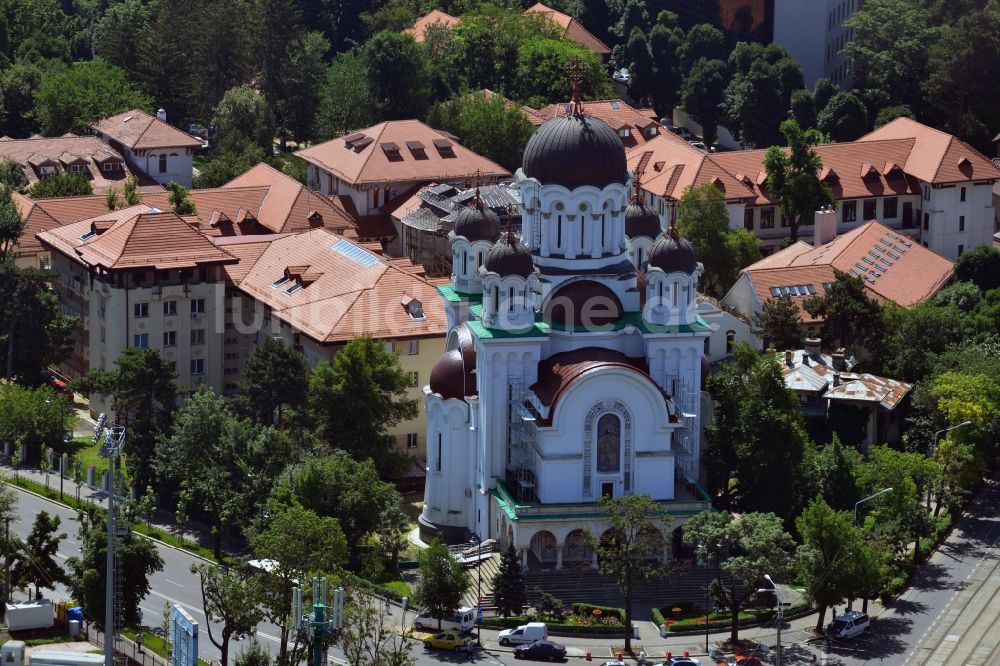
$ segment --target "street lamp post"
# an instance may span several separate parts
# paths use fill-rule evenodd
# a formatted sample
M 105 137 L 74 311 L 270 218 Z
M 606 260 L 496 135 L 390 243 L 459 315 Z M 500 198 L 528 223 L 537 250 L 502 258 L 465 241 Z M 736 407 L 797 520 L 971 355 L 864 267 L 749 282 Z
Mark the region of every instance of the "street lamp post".
M 777 603 L 777 625 L 776 648 L 776 666 L 782 666 L 782 656 L 781 635 L 783 620 L 783 601 L 780 589 L 768 573 L 763 576 L 767 582 L 771 584 L 772 588 L 766 588 L 758 589 L 759 593 L 772 592 L 775 594 Z
M 863 503 L 874 498 L 886 493 L 891 492 L 894 490 L 892 487 L 887 487 L 869 496 L 862 499 L 855 503 L 854 508 L 854 515 L 853 524 L 857 524 L 857 519 L 858 507 Z
M 944 434 L 952 430 L 972 425 L 972 421 L 966 420 L 966 421 L 951 427 L 939 430 L 934 434 L 929 457 L 932 459 L 936 456 L 937 448 L 937 443 L 940 435 Z M 928 480 L 927 489 L 926 508 L 929 512 L 931 508 L 931 499 L 932 491 L 931 484 Z

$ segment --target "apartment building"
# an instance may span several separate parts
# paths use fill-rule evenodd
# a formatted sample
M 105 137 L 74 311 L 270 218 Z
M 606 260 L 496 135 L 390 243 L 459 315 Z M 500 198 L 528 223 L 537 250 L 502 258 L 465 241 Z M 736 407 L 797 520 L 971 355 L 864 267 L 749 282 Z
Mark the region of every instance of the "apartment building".
M 853 83 L 853 74 L 850 63 L 843 53 L 843 49 L 854 37 L 853 29 L 844 27 L 843 23 L 855 15 L 863 4 L 863 0 L 774 0 L 773 27 L 774 42 L 786 48 L 802 67 L 806 84 L 810 89 L 819 78 L 828 78 L 845 90 L 849 90 Z

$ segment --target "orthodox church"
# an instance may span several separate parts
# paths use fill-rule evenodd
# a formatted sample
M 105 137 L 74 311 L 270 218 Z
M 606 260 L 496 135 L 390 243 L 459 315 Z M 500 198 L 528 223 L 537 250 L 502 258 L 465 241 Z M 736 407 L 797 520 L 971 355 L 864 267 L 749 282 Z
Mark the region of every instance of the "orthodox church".
M 498 216 L 476 199 L 458 215 L 449 238 L 454 264 L 450 284 L 437 288 L 445 301 L 449 328 L 446 351 L 436 363 L 424 392 L 428 423 L 428 461 L 424 508 L 419 523 L 424 539 L 437 536 L 448 542 L 467 541 L 471 534 L 520 549 L 526 568 L 597 565 L 582 530 L 600 534 L 607 528 L 597 503 L 600 497 L 649 494 L 673 517 L 672 529 L 711 504 L 698 484 L 700 434 L 699 411 L 704 342 L 712 331 L 697 315 L 696 286 L 702 270 L 690 244 L 633 193 L 634 176 L 627 171 L 625 151 L 615 131 L 602 121 L 584 114 L 578 98 L 567 115 L 547 120 L 530 139 L 515 177 L 522 201 L 522 235 L 502 230 Z M 671 545 L 666 538 L 661 548 L 667 556 Z

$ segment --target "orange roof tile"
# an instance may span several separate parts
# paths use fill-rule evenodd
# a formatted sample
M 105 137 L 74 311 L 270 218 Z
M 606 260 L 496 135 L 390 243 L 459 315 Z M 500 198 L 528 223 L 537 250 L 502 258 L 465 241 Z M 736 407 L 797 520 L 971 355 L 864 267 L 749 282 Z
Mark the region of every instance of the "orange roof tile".
M 896 119 L 860 138 L 856 144 L 889 139 L 914 139 L 914 146 L 905 159 L 897 162 L 909 174 L 927 183 L 941 184 L 974 180 L 992 180 L 1000 178 L 1000 169 L 975 149 L 953 136 L 904 117 Z
M 657 134 L 669 134 L 679 140 L 683 140 L 664 129 L 656 119 L 655 112 L 650 109 L 637 109 L 619 99 L 602 100 L 586 101 L 582 103 L 584 113 L 602 120 L 617 131 L 626 128 L 630 129 L 630 136 L 621 140 L 627 149 L 645 143 L 656 135 L 650 136 L 646 131 L 655 127 Z M 529 107 L 522 107 L 531 123 L 537 126 L 553 117 L 568 114 L 570 103 L 556 103 L 536 110 Z
M 715 161 L 717 157 L 695 147 L 666 131 L 627 152 L 627 162 L 630 170 L 634 171 L 637 165 L 644 162 L 645 166 L 640 179 L 641 188 L 655 196 L 678 200 L 688 188 L 712 182 L 722 191 L 728 201 L 753 199 L 754 192 Z
M 417 42 L 423 42 L 428 27 L 435 24 L 439 24 L 448 27 L 453 27 L 461 20 L 438 9 L 434 9 L 427 14 L 417 19 L 414 25 L 403 32 L 412 34 Z
M 563 29 L 563 37 L 576 42 L 602 56 L 606 56 L 611 53 L 611 49 L 589 31 L 573 17 L 553 9 L 540 2 L 525 10 L 525 13 L 539 13 L 544 15 L 551 21 Z
M 199 148 L 203 145 L 200 140 L 139 109 L 135 109 L 92 123 L 91 127 L 96 131 L 125 146 L 134 149 L 172 147 L 184 147 Z
M 146 174 L 126 163 L 124 159 L 106 144 L 96 137 L 72 137 L 35 138 L 0 141 L 0 160 L 8 157 L 20 165 L 31 186 L 42 176 L 39 170 L 42 165 L 54 166 L 58 171 L 67 170 L 71 163 L 82 167 L 82 173 L 88 180 L 96 193 L 103 194 L 109 186 L 121 187 L 129 176 L 135 175 L 144 186 L 153 183 Z M 121 166 L 113 171 L 104 171 L 102 164 L 111 161 Z
M 435 181 L 444 182 L 473 177 L 478 170 L 487 181 L 511 175 L 504 168 L 460 145 L 450 135 L 432 128 L 417 120 L 402 120 L 385 122 L 294 153 L 310 163 L 333 173 L 351 185 L 374 183 Z M 414 141 L 419 141 L 424 148 L 410 148 Z
M 152 268 L 159 269 L 192 267 L 199 264 L 236 262 L 236 258 L 218 247 L 181 217 L 173 213 L 154 212 L 134 214 L 126 220 L 115 220 L 112 226 L 83 221 L 67 225 L 39 234 L 40 240 L 57 250 L 89 266 L 99 266 L 108 270 L 138 268 Z
M 225 268 L 242 291 L 267 305 L 275 316 L 319 342 L 340 342 L 368 333 L 377 338 L 388 338 L 444 335 L 447 325 L 444 309 L 434 285 L 414 273 L 365 250 L 357 244 L 322 229 L 280 237 L 228 239 L 219 243 L 230 252 L 249 258 L 256 254 L 252 267 L 230 265 Z M 424 319 L 411 318 L 401 303 L 405 296 L 421 301 Z M 290 271 L 302 274 L 308 284 L 289 291 L 292 281 L 273 286 L 277 279 L 290 276 Z M 239 248 L 244 243 L 267 245 L 261 252 Z

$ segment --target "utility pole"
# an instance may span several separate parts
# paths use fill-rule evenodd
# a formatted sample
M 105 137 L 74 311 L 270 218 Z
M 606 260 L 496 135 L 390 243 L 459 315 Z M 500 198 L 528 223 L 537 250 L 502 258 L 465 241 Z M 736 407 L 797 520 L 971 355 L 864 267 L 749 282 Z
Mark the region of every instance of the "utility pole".
M 121 572 L 117 566 L 115 537 L 117 533 L 126 534 L 128 530 L 127 523 L 120 528 L 116 525 L 115 482 L 117 463 L 123 449 L 125 438 L 125 427 L 117 424 L 103 430 L 104 439 L 99 452 L 101 457 L 108 460 L 108 501 L 107 524 L 106 581 L 104 635 L 105 666 L 115 666 L 115 644 L 120 627 L 118 607 L 121 602 Z M 95 433 L 95 440 L 100 436 Z
M 777 604 L 777 626 L 776 649 L 776 666 L 782 666 L 783 656 L 781 642 L 781 635 L 783 620 L 783 608 L 781 591 L 777 583 L 774 582 L 769 574 L 764 575 L 765 580 L 773 586 L 769 588 L 758 589 L 758 593 L 771 592 L 775 593 Z
M 313 612 L 309 615 L 304 615 L 301 589 L 296 586 L 293 590 L 292 606 L 293 626 L 296 632 L 312 641 L 312 655 L 309 666 L 324 666 L 324 655 L 327 643 L 343 626 L 344 589 L 339 587 L 334 592 L 332 606 L 327 606 L 327 583 L 325 579 L 313 578 Z M 327 618 L 327 609 L 331 612 Z

